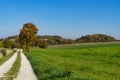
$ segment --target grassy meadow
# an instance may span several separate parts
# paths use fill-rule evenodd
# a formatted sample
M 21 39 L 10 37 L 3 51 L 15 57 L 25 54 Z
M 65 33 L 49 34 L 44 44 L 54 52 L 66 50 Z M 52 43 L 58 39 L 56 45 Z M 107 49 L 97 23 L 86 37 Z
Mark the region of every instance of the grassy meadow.
M 38 80 L 120 80 L 120 43 L 115 43 L 107 44 L 101 43 L 103 44 L 96 44 L 70 45 L 64 45 L 58 46 L 60 45 L 54 46 L 49 46 L 48 49 L 44 49 L 34 48 L 31 49 L 31 53 L 25 54 L 30 61 L 34 70 L 34 71 L 38 78 Z

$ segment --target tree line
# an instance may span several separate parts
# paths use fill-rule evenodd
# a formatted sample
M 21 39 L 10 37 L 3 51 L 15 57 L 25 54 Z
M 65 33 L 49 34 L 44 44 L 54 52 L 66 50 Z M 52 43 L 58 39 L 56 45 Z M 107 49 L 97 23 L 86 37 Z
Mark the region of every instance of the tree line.
M 91 35 L 86 35 L 76 39 L 75 40 L 73 39 L 62 38 L 61 36 L 52 36 L 48 35 L 42 36 L 38 35 L 36 40 L 34 40 L 34 43 L 30 43 L 31 46 L 38 46 L 38 47 L 44 43 L 47 45 L 52 45 L 67 44 L 82 43 L 98 42 L 107 42 L 116 41 L 115 38 L 104 34 L 95 34 Z M 20 42 L 19 44 L 18 41 L 19 36 L 17 35 L 15 36 L 11 36 L 5 39 L 1 39 L 0 42 L 0 47 L 11 48 L 16 46 L 20 46 Z
M 47 35 L 43 36 L 37 35 L 38 31 L 38 28 L 32 23 L 26 23 L 26 25 L 25 23 L 20 31 L 20 34 L 19 35 L 11 36 L 7 37 L 9 38 L 4 39 L 0 39 L 0 47 L 11 48 L 20 47 L 27 50 L 28 52 L 29 50 L 29 48 L 30 46 L 43 48 L 47 48 L 47 45 L 55 45 L 64 44 L 68 44 L 83 43 L 98 42 L 107 42 L 116 41 L 114 37 L 104 34 L 94 34 L 82 36 L 76 39 L 71 39 L 63 38 L 60 36 L 58 36 L 54 35 L 56 36 Z

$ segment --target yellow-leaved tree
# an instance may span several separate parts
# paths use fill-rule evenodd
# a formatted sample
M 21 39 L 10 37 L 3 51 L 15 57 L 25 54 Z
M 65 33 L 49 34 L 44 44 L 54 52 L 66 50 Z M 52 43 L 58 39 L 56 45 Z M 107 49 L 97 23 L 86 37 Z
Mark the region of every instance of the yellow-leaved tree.
M 36 33 L 37 35 L 38 29 L 33 23 L 27 23 L 25 24 L 24 24 L 22 29 L 20 31 L 19 37 L 19 41 L 21 45 L 22 48 L 29 52 L 30 45 L 34 44 L 37 38 Z

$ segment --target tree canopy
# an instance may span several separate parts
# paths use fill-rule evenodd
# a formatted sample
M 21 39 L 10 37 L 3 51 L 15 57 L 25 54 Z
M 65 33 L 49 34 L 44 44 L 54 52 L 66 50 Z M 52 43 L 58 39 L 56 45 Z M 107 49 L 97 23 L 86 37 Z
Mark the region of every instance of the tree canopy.
M 35 44 L 36 39 L 37 39 L 36 35 L 38 31 L 38 28 L 32 23 L 27 23 L 25 24 L 24 24 L 22 29 L 20 31 L 19 37 L 19 41 L 21 45 L 22 48 L 28 51 L 29 51 L 29 49 L 30 45 Z

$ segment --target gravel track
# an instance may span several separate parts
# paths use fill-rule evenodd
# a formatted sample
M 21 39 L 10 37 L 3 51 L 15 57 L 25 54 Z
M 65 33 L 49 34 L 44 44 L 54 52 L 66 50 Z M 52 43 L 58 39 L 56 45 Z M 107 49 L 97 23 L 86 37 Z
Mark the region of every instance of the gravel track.
M 21 50 L 21 65 L 18 75 L 14 80 L 37 80 L 37 78 L 33 71 L 30 63 L 26 57 L 22 52 Z
M 33 71 L 32 67 L 30 63 L 26 57 L 22 52 L 22 49 L 19 50 L 19 48 L 16 52 L 11 58 L 1 65 L 0 66 L 0 78 L 8 77 L 3 75 L 8 72 L 12 67 L 12 66 L 15 61 L 17 57 L 19 51 L 21 54 L 21 66 L 19 70 L 18 75 L 15 79 L 14 77 L 14 80 L 37 80 L 37 78 Z
M 12 67 L 12 66 L 16 59 L 18 54 L 18 52 L 16 52 L 11 58 L 1 65 L 0 66 L 0 78 L 5 77 L 4 74 L 8 72 Z

